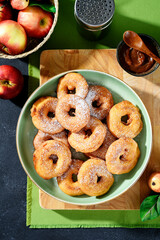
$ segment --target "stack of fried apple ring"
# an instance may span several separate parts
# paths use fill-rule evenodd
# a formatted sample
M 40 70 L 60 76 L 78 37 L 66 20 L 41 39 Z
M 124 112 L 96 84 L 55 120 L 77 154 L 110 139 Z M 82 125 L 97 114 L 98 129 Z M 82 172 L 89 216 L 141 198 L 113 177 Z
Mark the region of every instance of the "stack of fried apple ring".
M 34 103 L 31 109 L 32 122 L 38 131 L 33 141 L 33 145 L 35 149 L 33 156 L 33 162 L 35 169 L 39 176 L 47 180 L 56 177 L 59 188 L 66 194 L 73 196 L 78 196 L 84 194 L 91 196 L 99 196 L 107 193 L 114 183 L 114 174 L 124 174 L 130 172 L 136 165 L 140 155 L 140 151 L 137 142 L 133 139 L 141 132 L 143 125 L 139 109 L 130 102 L 125 100 L 114 105 L 112 94 L 108 89 L 102 86 L 94 85 L 89 86 L 85 78 L 80 73 L 74 72 L 70 72 L 59 79 L 57 90 L 57 97 L 47 96 L 43 96 Z M 78 152 L 84 153 L 88 158 L 85 162 L 72 156 L 71 148 Z

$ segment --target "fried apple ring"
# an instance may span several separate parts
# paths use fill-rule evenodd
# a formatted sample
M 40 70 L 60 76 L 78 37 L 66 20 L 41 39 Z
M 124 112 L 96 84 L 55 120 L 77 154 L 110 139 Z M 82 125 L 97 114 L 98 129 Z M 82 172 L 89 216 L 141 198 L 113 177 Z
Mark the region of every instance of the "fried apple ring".
M 104 140 L 106 133 L 106 128 L 100 120 L 94 117 L 91 117 L 90 120 L 86 126 L 80 131 L 76 133 L 69 133 L 69 135 L 68 140 L 70 145 L 77 151 L 84 153 L 92 152 L 96 150 L 100 147 Z
M 88 122 L 90 118 L 90 110 L 88 105 L 85 100 L 80 97 L 76 95 L 71 94 L 67 94 L 59 99 L 56 109 L 56 117 L 63 127 L 67 129 L 72 132 L 77 132 L 81 130 Z
M 86 99 L 85 99 L 88 104 L 90 108 L 91 114 L 91 116 L 93 116 L 101 120 L 105 118 L 107 115 L 109 111 L 112 107 L 114 103 L 113 102 L 113 98 L 111 92 L 106 88 L 102 86 L 92 85 L 89 86 L 89 91 L 87 95 Z
M 79 185 L 83 192 L 88 195 L 91 196 L 99 196 L 104 194 L 107 192 L 108 192 L 114 181 L 114 179 L 111 173 L 109 173 L 106 166 L 105 161 L 102 160 L 97 158 L 93 158 L 84 162 L 81 167 L 78 174 L 78 179 Z
M 51 140 L 57 140 L 62 142 L 68 146 L 66 147 L 70 147 L 70 146 L 68 142 L 68 139 L 66 131 L 63 131 L 59 133 L 53 134 L 51 134 L 45 133 L 40 130 L 39 130 L 35 137 L 34 136 L 33 145 L 36 150 L 39 146 L 40 148 L 40 145 L 46 141 Z
M 112 134 L 118 138 L 125 137 L 131 138 L 135 138 L 141 131 L 143 127 L 143 124 L 141 119 L 141 115 L 139 109 L 130 102 L 126 100 L 119 103 L 118 103 L 112 107 L 109 113 L 107 120 L 108 127 Z
M 130 172 L 135 166 L 137 163 L 138 159 L 140 155 L 140 151 L 138 145 L 133 139 L 129 138 L 120 138 L 111 144 L 106 154 L 106 163 L 108 171 L 112 173 L 113 174 L 122 174 Z
M 82 190 L 80 189 L 79 184 L 77 180 L 77 177 L 79 170 L 83 163 L 83 161 L 75 159 L 73 159 L 71 164 L 68 170 L 62 176 L 58 177 L 57 178 L 58 185 L 63 192 L 71 196 L 75 196 L 82 195 L 84 194 Z M 75 180 L 74 178 L 75 176 Z
M 54 97 L 46 96 L 48 97 L 42 97 L 35 102 L 32 107 L 31 110 L 32 121 L 35 127 L 40 130 L 47 133 L 52 134 L 58 133 L 64 130 L 64 129 L 58 121 L 56 117 L 55 116 L 55 110 L 57 105 L 58 99 Z
M 74 94 L 79 96 L 83 98 L 85 98 L 87 96 L 88 90 L 88 85 L 86 80 L 81 74 L 72 72 L 65 75 L 64 77 L 60 78 L 57 89 L 57 97 L 60 98 L 67 94 Z
M 104 140 L 101 146 L 95 151 L 90 153 L 88 153 L 84 154 L 91 158 L 99 158 L 105 160 L 105 158 L 107 151 L 109 147 L 113 142 L 117 140 L 117 138 L 111 134 L 111 133 L 106 125 L 105 124 L 106 130 L 106 135 Z
M 33 161 L 36 172 L 40 175 L 39 176 L 45 179 L 50 179 L 54 177 L 60 176 L 65 172 L 67 171 L 71 163 L 71 153 L 69 148 L 63 143 L 59 141 L 54 140 L 50 140 L 45 142 L 36 150 L 35 151 L 33 155 Z

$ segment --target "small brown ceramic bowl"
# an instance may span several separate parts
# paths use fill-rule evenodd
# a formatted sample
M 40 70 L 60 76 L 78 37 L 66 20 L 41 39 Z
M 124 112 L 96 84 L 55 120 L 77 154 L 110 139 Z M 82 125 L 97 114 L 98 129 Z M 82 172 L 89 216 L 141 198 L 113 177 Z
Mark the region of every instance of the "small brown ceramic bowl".
M 123 69 L 130 74 L 137 77 L 145 76 L 152 73 L 153 72 L 159 67 L 159 65 L 156 61 L 150 69 L 144 72 L 138 73 L 130 71 L 127 65 L 124 60 L 124 51 L 126 47 L 127 46 L 123 40 L 118 44 L 117 49 L 117 58 L 118 62 Z M 160 46 L 155 39 L 148 35 L 144 34 L 139 34 L 139 35 L 150 50 L 152 50 L 154 54 L 160 57 Z

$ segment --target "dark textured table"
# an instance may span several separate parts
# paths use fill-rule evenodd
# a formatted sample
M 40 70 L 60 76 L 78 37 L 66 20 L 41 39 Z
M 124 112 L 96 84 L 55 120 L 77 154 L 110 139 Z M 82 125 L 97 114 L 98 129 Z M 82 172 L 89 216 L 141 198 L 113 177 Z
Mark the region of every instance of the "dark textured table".
M 28 90 L 28 72 L 27 59 L 19 60 L 6 60 L 0 59 L 0 65 L 7 64 L 15 66 L 23 73 L 25 80 L 24 88 L 19 96 L 12 100 L 4 100 L 0 99 L 0 184 L 1 188 L 0 207 L 0 240 L 17 240 L 21 239 L 25 240 L 32 239 L 30 240 L 45 239 L 51 239 L 52 236 L 55 240 L 63 239 L 66 240 L 75 239 L 73 240 L 82 239 L 88 240 L 93 239 L 99 240 L 102 239 L 131 239 L 160 240 L 160 229 L 135 229 L 113 228 L 82 229 L 29 229 L 26 225 L 26 181 L 27 177 L 21 165 L 17 154 L 16 145 L 16 127 L 18 118 L 22 107 L 27 99 L 28 95 L 27 88 Z

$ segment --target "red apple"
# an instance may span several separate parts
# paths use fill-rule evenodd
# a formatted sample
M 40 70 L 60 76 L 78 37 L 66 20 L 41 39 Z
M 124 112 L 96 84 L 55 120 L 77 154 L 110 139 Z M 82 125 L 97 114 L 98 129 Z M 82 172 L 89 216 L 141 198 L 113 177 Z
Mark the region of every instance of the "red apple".
M 23 87 L 24 81 L 23 75 L 21 73 L 18 69 L 12 66 L 8 65 L 1 65 L 0 68 L 0 98 L 6 99 L 10 99 L 16 97 L 21 91 Z
M 26 8 L 29 4 L 29 0 L 10 0 L 10 3 L 13 9 L 22 10 Z
M 12 10 L 10 6 L 10 5 L 5 2 L 1 3 L 0 4 L 0 22 L 4 20 L 8 20 L 12 18 Z
M 14 21 L 10 20 L 6 20 L 1 22 L 0 23 L 0 50 L 4 52 L 9 54 L 14 55 L 22 53 L 25 49 L 27 45 L 27 36 L 24 29 L 23 28 L 20 24 Z
M 22 25 L 24 28 L 26 32 L 29 37 L 40 38 L 45 37 L 48 33 L 52 25 L 53 21 L 53 15 L 50 13 L 44 10 L 39 7 L 35 6 L 30 6 L 23 10 L 18 13 L 18 23 Z
M 148 184 L 151 190 L 154 190 L 152 191 L 160 193 L 160 172 L 155 172 L 151 174 L 148 181 Z

